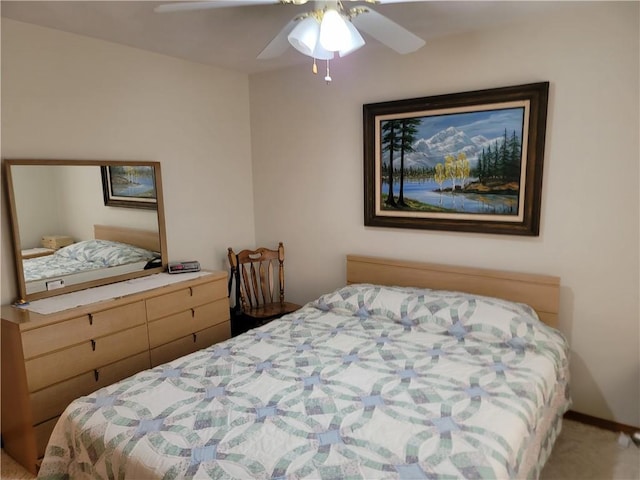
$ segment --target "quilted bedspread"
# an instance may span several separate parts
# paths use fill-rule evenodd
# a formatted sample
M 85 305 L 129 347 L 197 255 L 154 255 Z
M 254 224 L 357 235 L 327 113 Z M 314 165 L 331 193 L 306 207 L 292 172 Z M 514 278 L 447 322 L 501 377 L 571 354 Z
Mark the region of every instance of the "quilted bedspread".
M 561 333 L 542 324 L 529 307 L 486 297 L 422 289 L 352 285 L 325 295 L 294 313 L 237 337 L 131 377 L 71 403 L 55 427 L 38 477 L 43 478 L 145 478 L 372 479 L 537 478 L 558 432 L 561 417 L 568 407 L 567 345 Z

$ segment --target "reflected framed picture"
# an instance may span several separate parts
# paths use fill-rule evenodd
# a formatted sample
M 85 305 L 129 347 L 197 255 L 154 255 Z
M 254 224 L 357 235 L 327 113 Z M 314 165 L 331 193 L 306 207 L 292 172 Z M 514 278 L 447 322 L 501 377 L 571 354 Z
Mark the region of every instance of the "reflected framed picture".
M 441 230 L 535 236 L 539 235 L 543 164 L 549 82 L 531 84 L 363 105 L 364 135 L 364 222 L 366 226 Z
M 101 166 L 101 171 L 104 202 L 105 206 L 130 208 L 151 209 L 157 209 L 157 196 L 154 170 L 153 166 L 125 165 Z

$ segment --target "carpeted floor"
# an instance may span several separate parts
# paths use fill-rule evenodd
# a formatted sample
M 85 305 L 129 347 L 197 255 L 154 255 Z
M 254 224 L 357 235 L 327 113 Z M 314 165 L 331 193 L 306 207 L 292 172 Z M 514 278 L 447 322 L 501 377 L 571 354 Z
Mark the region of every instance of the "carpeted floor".
M 583 480 L 587 479 L 602 480 L 640 480 L 640 449 L 632 443 L 626 448 L 618 445 L 618 434 L 569 420 L 564 420 L 562 432 L 555 446 L 551 456 L 541 476 L 541 480 Z M 16 463 L 2 450 L 0 480 L 23 480 L 35 478 Z
M 619 434 L 577 422 L 564 419 L 563 428 L 540 478 L 542 480 L 640 480 L 640 449 L 631 441 L 628 447 L 619 446 L 618 441 Z
M 0 479 L 5 480 L 17 480 L 34 479 L 35 477 L 28 472 L 18 464 L 7 454 L 2 449 Z

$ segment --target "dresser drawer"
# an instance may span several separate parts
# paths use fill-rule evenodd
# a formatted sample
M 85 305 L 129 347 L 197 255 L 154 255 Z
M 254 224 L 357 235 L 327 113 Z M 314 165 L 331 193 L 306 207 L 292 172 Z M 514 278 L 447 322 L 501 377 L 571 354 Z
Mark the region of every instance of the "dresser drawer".
M 150 347 L 153 348 L 217 324 L 227 321 L 229 316 L 229 309 L 227 299 L 225 298 L 220 300 L 193 308 L 149 323 L 149 339 Z
M 143 352 L 70 379 L 40 390 L 30 395 L 33 415 L 33 422 L 37 424 L 60 415 L 72 400 L 91 393 L 95 391 L 150 367 L 150 360 L 148 352 Z
M 147 316 L 147 320 L 153 320 L 180 312 L 193 307 L 218 300 L 227 298 L 227 286 L 224 279 L 219 279 L 214 281 L 190 287 L 160 296 L 154 297 L 146 300 Z
M 24 358 L 28 359 L 102 336 L 138 325 L 144 324 L 146 319 L 145 304 L 143 300 L 134 303 L 74 318 L 69 320 L 24 332 L 22 336 Z
M 147 325 L 142 325 L 130 329 L 124 330 L 114 334 L 90 340 L 77 345 L 26 361 L 25 365 L 29 392 L 33 392 L 56 383 L 114 362 L 123 358 L 148 350 Z
M 180 357 L 212 345 L 230 338 L 230 323 L 227 319 L 227 321 L 192 334 L 150 350 L 151 360 L 152 367 L 168 362 Z

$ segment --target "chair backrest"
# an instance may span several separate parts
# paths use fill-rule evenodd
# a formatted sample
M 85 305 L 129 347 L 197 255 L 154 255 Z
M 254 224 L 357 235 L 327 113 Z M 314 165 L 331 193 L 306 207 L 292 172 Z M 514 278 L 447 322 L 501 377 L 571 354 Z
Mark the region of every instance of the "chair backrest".
M 240 302 L 241 307 L 244 312 L 269 304 L 276 303 L 284 304 L 284 248 L 281 241 L 276 249 L 260 248 L 253 250 L 245 249 L 235 255 L 233 248 L 228 248 L 228 258 L 231 269 L 231 276 L 236 283 L 236 303 Z

